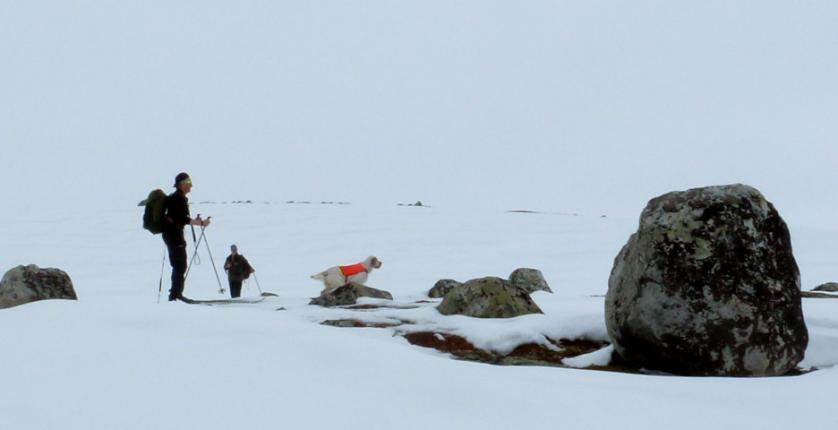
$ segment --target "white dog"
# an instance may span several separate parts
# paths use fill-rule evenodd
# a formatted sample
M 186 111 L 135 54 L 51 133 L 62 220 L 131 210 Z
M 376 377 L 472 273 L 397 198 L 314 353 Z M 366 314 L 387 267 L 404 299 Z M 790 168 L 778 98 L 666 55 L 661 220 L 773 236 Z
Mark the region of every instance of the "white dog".
M 377 269 L 381 267 L 382 263 L 377 257 L 371 256 L 363 261 L 352 265 L 338 266 L 331 267 L 321 272 L 311 276 L 311 278 L 322 281 L 324 285 L 323 293 L 329 291 L 350 283 L 364 284 L 367 280 L 369 274 L 373 269 Z

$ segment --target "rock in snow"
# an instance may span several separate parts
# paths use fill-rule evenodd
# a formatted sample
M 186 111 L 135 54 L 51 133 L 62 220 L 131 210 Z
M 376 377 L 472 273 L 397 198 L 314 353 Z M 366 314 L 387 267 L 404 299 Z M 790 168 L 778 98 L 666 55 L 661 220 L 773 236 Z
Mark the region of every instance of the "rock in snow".
M 450 291 L 454 288 L 462 285 L 463 284 L 455 280 L 449 279 L 441 279 L 435 283 L 434 287 L 429 290 L 428 295 L 431 298 L 439 298 L 443 297 Z
M 55 299 L 62 299 L 77 300 L 77 296 L 74 290 L 70 277 L 62 270 L 51 268 L 42 269 L 35 265 L 20 266 L 14 268 L 7 272 L 0 282 L 0 309 L 11 307 L 40 300 Z
M 536 269 L 526 268 L 519 268 L 512 272 L 509 277 L 510 283 L 514 286 L 525 289 L 528 293 L 532 293 L 536 291 L 545 291 L 551 293 L 553 293 L 546 281 L 541 271 Z
M 506 318 L 535 313 L 543 313 L 530 297 L 527 291 L 513 286 L 506 280 L 495 277 L 487 277 L 469 281 L 446 294 L 443 300 L 437 308 L 439 312 L 445 315 L 458 314 L 482 318 Z
M 820 285 L 816 287 L 813 291 L 838 292 L 838 283 L 833 282 L 829 282 Z
M 540 270 L 528 268 L 518 268 L 509 277 L 509 282 L 512 286 L 520 288 L 531 294 L 536 291 L 544 291 L 553 293 L 543 276 Z M 440 298 L 445 296 L 449 291 L 464 284 L 452 279 L 441 279 L 428 291 L 428 296 L 432 298 Z
M 801 310 L 799 269 L 793 256 L 788 228 L 774 207 L 754 188 L 742 184 L 701 188 L 669 193 L 651 200 L 641 214 L 639 229 L 629 239 L 616 258 L 610 277 L 605 307 L 607 330 L 617 352 L 625 359 L 646 367 L 679 374 L 748 376 L 781 375 L 791 371 L 801 361 L 808 342 L 808 334 Z
M 359 297 L 364 297 L 379 298 L 391 300 L 393 299 L 392 295 L 386 291 L 380 290 L 355 283 L 350 283 L 338 288 L 323 293 L 318 297 L 311 300 L 309 305 L 318 305 L 326 307 L 351 305 L 356 304 Z

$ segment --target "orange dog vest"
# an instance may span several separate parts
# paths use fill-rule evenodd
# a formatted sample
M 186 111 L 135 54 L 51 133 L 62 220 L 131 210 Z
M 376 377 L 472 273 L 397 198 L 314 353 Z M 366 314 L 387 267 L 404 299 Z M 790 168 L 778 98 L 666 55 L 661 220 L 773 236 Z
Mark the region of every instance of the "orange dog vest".
M 361 273 L 367 273 L 367 269 L 360 263 L 344 266 L 338 266 L 345 278 L 351 276 Z

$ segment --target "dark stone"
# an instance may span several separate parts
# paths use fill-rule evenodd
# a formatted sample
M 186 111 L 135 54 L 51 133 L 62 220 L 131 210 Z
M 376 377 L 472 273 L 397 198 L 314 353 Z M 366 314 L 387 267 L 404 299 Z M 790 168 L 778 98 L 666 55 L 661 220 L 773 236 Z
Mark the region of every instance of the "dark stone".
M 429 290 L 428 295 L 431 298 L 439 298 L 443 297 L 450 291 L 454 288 L 458 287 L 463 284 L 453 279 L 442 279 L 437 281 L 433 287 Z
M 344 308 L 354 310 L 365 310 L 388 309 L 400 309 L 402 310 L 419 308 L 419 306 L 413 305 L 401 305 L 393 303 L 385 304 L 381 304 L 378 303 L 374 304 L 360 304 L 348 305 Z
M 35 265 L 27 266 L 17 266 L 6 273 L 0 282 L 0 309 L 11 307 L 40 300 L 59 299 L 78 300 L 69 276 L 62 270 L 51 268 L 42 269 Z
M 822 292 L 808 291 L 801 291 L 801 298 L 821 298 L 834 299 L 838 299 L 838 294 L 834 294 Z
M 335 289 L 323 293 L 318 297 L 311 300 L 309 304 L 327 307 L 352 305 L 356 304 L 359 297 L 368 297 L 392 300 L 393 298 L 389 292 L 354 283 L 350 283 Z
M 608 333 L 617 352 L 625 359 L 647 368 L 688 375 L 767 376 L 785 374 L 794 370 L 803 357 L 808 341 L 808 332 L 802 315 L 799 270 L 793 255 L 788 228 L 774 207 L 756 189 L 742 185 L 700 188 L 666 194 L 651 200 L 642 213 L 639 227 L 616 257 L 609 281 L 605 310 Z
M 834 282 L 827 282 L 829 283 L 822 284 L 816 287 L 813 291 L 834 292 L 838 292 L 838 283 Z
M 458 314 L 481 318 L 507 318 L 536 313 L 543 313 L 533 301 L 525 290 L 513 286 L 506 280 L 495 277 L 488 277 L 469 281 L 462 285 L 448 292 L 436 310 L 445 315 Z
M 523 289 L 530 293 L 537 291 L 545 291 L 551 293 L 553 293 L 543 276 L 542 272 L 536 269 L 524 268 L 519 268 L 512 272 L 509 278 L 510 282 L 512 285 Z

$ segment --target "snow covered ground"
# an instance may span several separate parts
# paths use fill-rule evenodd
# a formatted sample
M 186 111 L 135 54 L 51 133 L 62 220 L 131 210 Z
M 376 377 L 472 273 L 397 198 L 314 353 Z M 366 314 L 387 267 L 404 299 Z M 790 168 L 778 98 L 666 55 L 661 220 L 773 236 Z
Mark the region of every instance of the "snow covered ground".
M 838 381 L 838 300 L 807 299 L 803 302 L 811 339 L 803 367 L 817 366 L 823 369 L 796 377 L 739 379 L 636 375 L 546 367 L 506 367 L 454 360 L 435 351 L 410 345 L 391 328 L 339 328 L 320 325 L 319 321 L 344 317 L 351 311 L 306 305 L 321 287 L 307 276 L 331 265 L 354 262 L 374 253 L 385 265 L 371 275 L 369 285 L 390 291 L 399 303 L 415 303 L 440 278 L 466 279 L 490 275 L 505 277 L 518 266 L 540 268 L 556 294 L 536 293 L 533 297 L 546 314 L 496 321 L 440 316 L 428 305 L 408 310 L 368 311 L 367 318 L 408 317 L 422 326 L 459 332 L 483 347 L 503 351 L 547 335 L 604 338 L 603 299 L 613 258 L 636 226 L 636 219 L 552 213 L 536 214 L 376 205 L 309 205 L 257 202 L 250 205 L 196 204 L 191 211 L 215 217 L 207 233 L 217 265 L 227 254 L 229 244 L 236 243 L 255 268 L 262 289 L 280 294 L 258 304 L 211 307 L 164 302 L 156 302 L 163 242 L 140 228 L 141 208 L 105 211 L 98 208 L 61 215 L 0 214 L 1 269 L 30 263 L 67 270 L 74 282 L 80 300 L 39 302 L 0 311 L 3 378 L 0 393 L 0 429 L 180 429 L 271 428 L 417 429 L 438 428 L 487 429 L 535 428 L 822 429 L 838 425 L 838 419 L 828 406 Z M 837 230 L 790 225 L 805 290 L 835 278 Z M 218 298 L 216 280 L 204 247 L 201 262 L 190 275 L 185 294 L 193 298 Z M 252 280 L 243 289 L 245 297 L 259 294 Z

